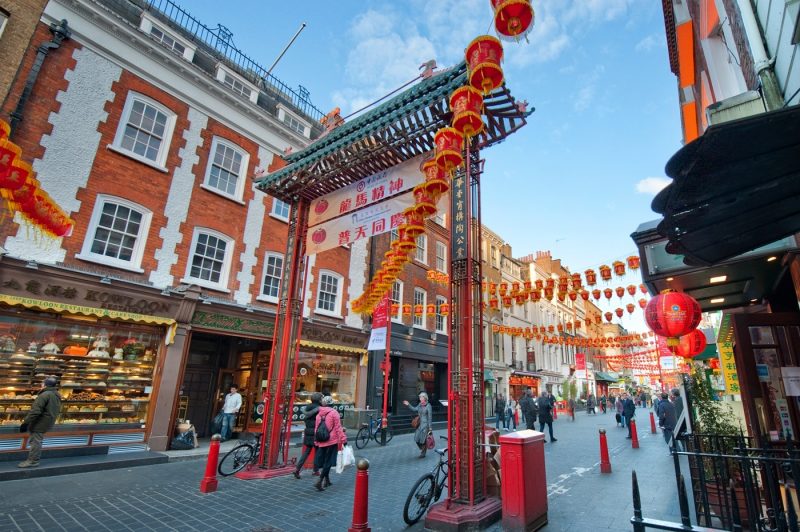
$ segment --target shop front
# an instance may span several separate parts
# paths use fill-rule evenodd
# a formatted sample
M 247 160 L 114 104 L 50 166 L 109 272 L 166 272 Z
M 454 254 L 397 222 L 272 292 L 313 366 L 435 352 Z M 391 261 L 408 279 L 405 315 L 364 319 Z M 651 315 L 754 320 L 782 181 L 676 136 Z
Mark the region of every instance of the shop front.
M 89 452 L 102 454 L 146 450 L 153 415 L 151 401 L 159 389 L 159 370 L 175 331 L 174 311 L 178 306 L 177 300 L 145 286 L 42 265 L 31 266 L 15 259 L 3 258 L 3 278 L 0 282 L 0 452 L 17 452 L 25 450 L 27 435 L 19 432 L 20 424 L 28 412 L 47 375 L 56 375 L 59 380 L 59 392 L 63 399 L 61 413 L 54 428 L 46 434 L 44 449 L 67 449 L 94 448 Z
M 509 377 L 509 396 L 518 402 L 528 388 L 530 389 L 534 397 L 538 396 L 540 392 L 540 378 L 535 374 L 531 372 L 515 371 Z

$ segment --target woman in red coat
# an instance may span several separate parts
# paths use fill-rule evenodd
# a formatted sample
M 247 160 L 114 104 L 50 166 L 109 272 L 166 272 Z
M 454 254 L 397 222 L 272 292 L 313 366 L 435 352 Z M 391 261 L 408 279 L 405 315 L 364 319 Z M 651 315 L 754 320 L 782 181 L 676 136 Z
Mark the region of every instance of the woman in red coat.
M 316 441 L 317 450 L 321 472 L 319 480 L 314 485 L 317 490 L 322 491 L 327 487 L 331 485 L 329 474 L 331 469 L 336 463 L 338 453 L 347 442 L 347 437 L 341 423 L 338 411 L 330 407 L 334 399 L 330 396 L 324 396 L 321 401 L 321 406 L 316 417 L 315 431 L 315 435 L 318 434 L 318 430 L 321 423 L 325 422 L 330 436 L 327 441 Z

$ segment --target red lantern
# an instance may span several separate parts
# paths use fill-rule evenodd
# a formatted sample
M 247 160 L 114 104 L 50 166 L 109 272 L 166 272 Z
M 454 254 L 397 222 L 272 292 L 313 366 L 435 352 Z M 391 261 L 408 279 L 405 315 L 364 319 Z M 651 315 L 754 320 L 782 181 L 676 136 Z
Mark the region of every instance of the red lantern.
M 592 269 L 587 269 L 584 273 L 587 285 L 592 286 L 596 285 L 597 277 L 596 272 Z
M 607 322 L 611 322 L 613 318 L 613 314 L 610 312 L 606 312 L 604 315 Z
M 555 329 L 553 325 L 548 325 L 547 329 L 549 333 L 551 333 L 555 332 Z
M 566 299 L 566 292 L 559 291 L 557 294 L 557 297 L 560 302 L 564 302 Z
M 569 299 L 572 301 L 576 301 L 578 296 L 578 293 L 574 291 L 569 291 L 568 294 Z
M 582 283 L 581 276 L 579 273 L 575 273 L 571 275 L 571 281 L 573 290 L 578 290 L 582 287 Z
M 503 57 L 503 49 L 499 40 L 491 36 L 485 35 L 476 38 L 469 44 L 466 50 L 466 57 L 468 68 L 470 85 L 485 95 L 501 85 L 503 81 L 503 72 L 500 64 Z
M 466 137 L 471 137 L 481 132 L 484 128 L 484 124 L 481 116 L 483 108 L 483 98 L 480 91 L 470 86 L 464 86 L 454 90 L 450 97 L 450 108 L 453 114 L 451 124 L 453 128 Z
M 537 290 L 541 290 L 544 288 L 544 284 L 542 280 L 541 279 L 537 279 L 534 283 Z
M 595 300 L 599 300 L 601 296 L 601 290 L 597 289 L 593 289 L 592 291 L 592 295 Z
M 512 303 L 513 300 L 511 296 L 503 296 L 502 299 L 503 306 L 507 308 L 511 307 Z
M 531 301 L 537 303 L 540 301 L 542 294 L 541 290 L 532 290 L 530 293 Z
M 406 223 L 400 226 L 404 229 L 406 234 L 407 234 L 413 238 L 415 238 L 425 232 L 423 216 L 417 211 L 415 207 L 409 207 L 404 210 L 403 213 Z
M 444 170 L 440 168 L 434 159 L 429 159 L 423 163 L 422 170 L 425 175 L 425 180 L 424 185 L 426 189 L 433 197 L 435 202 L 437 198 L 448 191 L 449 187 Z
M 416 239 L 412 235 L 407 232 L 406 228 L 406 224 L 402 224 L 399 228 L 399 239 L 393 242 L 399 253 L 408 252 L 416 248 Z
M 508 40 L 519 40 L 519 38 L 525 36 L 532 28 L 534 20 L 534 11 L 529 0 L 492 0 L 492 4 L 494 11 L 494 23 L 496 31 L 501 38 Z
M 647 304 L 647 300 L 644 298 L 640 298 L 638 301 L 639 307 L 643 309 L 645 308 Z
M 612 263 L 612 264 L 614 271 L 614 273 L 618 276 L 624 276 L 625 274 L 625 263 L 624 263 L 620 261 L 616 261 Z
M 427 189 L 425 183 L 422 183 L 413 188 L 413 192 L 416 202 L 413 207 L 414 211 L 419 215 L 425 218 L 429 217 L 435 214 L 437 210 L 434 198 L 430 194 Z
M 605 296 L 609 301 L 612 297 L 613 295 L 613 291 L 611 288 L 607 288 L 603 290 L 604 297 Z
M 436 313 L 436 305 L 432 304 L 428 304 L 426 307 L 426 311 L 428 315 L 435 315 Z
M 569 283 L 569 278 L 565 276 L 560 276 L 558 280 L 558 290 L 563 292 L 567 292 Z
M 640 284 L 639 287 L 640 291 L 644 294 L 648 294 L 648 290 L 645 284 Z
M 0 182 L 7 176 L 11 169 L 11 167 L 19 161 L 22 153 L 20 148 L 15 144 L 3 138 L 0 138 Z
M 605 265 L 601 265 L 599 268 L 601 278 L 605 281 L 609 281 L 611 278 L 611 269 L 609 266 Z
M 501 297 L 506 295 L 508 291 L 508 283 L 506 282 L 500 282 L 499 285 L 498 292 Z
M 521 286 L 519 282 L 512 282 L 511 295 L 514 296 L 518 295 L 520 291 L 520 286 Z
M 396 303 L 392 303 L 391 306 L 391 316 L 397 316 L 400 310 L 400 304 Z
M 707 344 L 706 336 L 700 329 L 695 329 L 687 334 L 680 337 L 678 345 L 676 349 L 676 354 L 685 358 L 691 358 L 696 356 L 703 352 Z
M 31 165 L 17 158 L 10 166 L 4 174 L 0 168 L 0 188 L 8 189 L 12 191 L 16 190 L 25 184 L 29 176 L 33 176 L 33 171 Z
M 563 333 L 564 329 L 564 325 L 559 323 L 558 325 L 557 323 L 557 329 L 559 333 Z
M 424 305 L 419 304 L 415 304 L 417 305 L 414 305 L 414 312 L 415 316 L 419 317 L 423 315 L 424 311 Z
M 592 324 L 592 319 L 590 318 L 585 318 L 585 324 L 587 328 L 591 326 Z
M 629 314 L 632 314 L 635 309 L 635 305 L 631 303 L 629 303 L 626 305 L 626 309 Z
M 443 302 L 440 306 L 440 314 L 443 316 L 448 316 L 449 314 L 449 304 Z
M 553 301 L 552 300 L 554 296 L 554 288 L 552 287 L 545 287 L 544 292 L 544 298 L 549 301 Z
M 499 310 L 499 299 L 495 297 L 491 297 L 489 301 L 491 311 L 492 310 Z
M 640 258 L 637 256 L 630 256 L 625 260 L 627 260 L 627 264 L 629 269 L 633 270 L 637 270 L 640 266 Z
M 464 162 L 462 153 L 464 140 L 460 132 L 453 128 L 447 127 L 438 130 L 434 137 L 435 149 L 435 160 L 437 165 L 447 173 L 450 173 Z
M 581 290 L 580 293 L 581 298 L 585 301 L 588 301 L 589 299 L 590 293 L 586 290 Z
M 615 310 L 615 314 L 620 318 L 623 316 L 624 312 L 625 311 L 621 308 L 616 308 Z
M 634 296 L 636 293 L 637 288 L 636 286 L 631 284 L 627 286 L 627 291 L 629 295 Z
M 615 290 L 616 295 L 620 298 L 621 298 L 624 296 L 625 292 L 625 288 L 621 287 L 616 287 Z
M 645 307 L 645 319 L 648 325 L 654 333 L 667 338 L 667 345 L 672 346 L 678 345 L 678 337 L 686 335 L 697 327 L 701 318 L 701 308 L 695 299 L 685 293 L 666 291 L 651 299 Z

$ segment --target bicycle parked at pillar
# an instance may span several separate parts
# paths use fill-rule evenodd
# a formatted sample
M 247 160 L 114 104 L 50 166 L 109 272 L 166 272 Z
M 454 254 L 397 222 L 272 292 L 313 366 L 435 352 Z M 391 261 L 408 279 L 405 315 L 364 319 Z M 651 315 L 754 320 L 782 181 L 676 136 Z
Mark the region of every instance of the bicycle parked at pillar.
M 374 439 L 379 445 L 384 445 L 381 433 L 382 429 L 381 425 L 382 425 L 380 417 L 376 420 L 374 414 L 369 414 L 369 423 L 363 423 L 356 436 L 355 444 L 358 449 L 362 449 L 369 443 L 370 439 Z M 386 430 L 385 444 L 389 443 L 393 437 L 392 429 L 387 425 Z
M 418 479 L 412 488 L 406 500 L 403 511 L 403 519 L 408 525 L 412 525 L 419 521 L 427 511 L 431 503 L 439 500 L 444 490 L 448 475 L 449 469 L 449 464 L 447 458 L 447 447 L 433 450 L 439 455 L 439 461 L 431 472 L 424 475 Z M 447 440 L 446 436 L 440 436 L 441 439 Z
M 241 443 L 229 451 L 224 455 L 217 468 L 218 472 L 221 476 L 230 476 L 244 469 L 249 464 L 256 463 L 258 458 L 262 434 L 258 433 L 253 440 Z

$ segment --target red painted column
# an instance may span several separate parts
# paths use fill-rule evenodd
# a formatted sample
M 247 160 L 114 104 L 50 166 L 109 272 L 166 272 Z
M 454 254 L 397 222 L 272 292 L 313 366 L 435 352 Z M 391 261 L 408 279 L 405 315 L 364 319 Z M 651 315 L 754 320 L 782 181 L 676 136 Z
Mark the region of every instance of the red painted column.
M 216 475 L 218 461 L 221 436 L 218 433 L 212 436 L 206 467 L 204 478 L 201 480 L 200 487 L 201 493 L 208 493 L 215 492 L 217 488 L 218 482 Z
M 632 448 L 636 449 L 639 448 L 639 444 L 636 424 L 635 419 L 631 418 L 629 422 L 630 422 L 632 442 Z
M 605 429 L 599 429 L 600 455 L 600 469 L 601 473 L 610 473 L 612 472 L 607 442 L 606 432 Z
M 650 421 L 651 433 L 655 435 L 657 431 L 653 412 L 651 410 L 649 417 L 650 417 Z
M 368 525 L 368 501 L 369 481 L 368 472 L 369 464 L 368 460 L 362 458 L 358 460 L 353 507 L 353 516 L 351 526 L 347 532 L 354 532 L 363 531 L 370 532 L 370 528 Z

